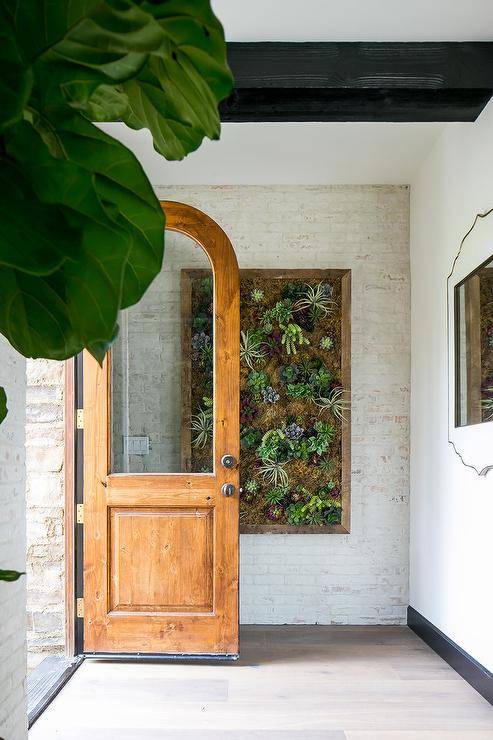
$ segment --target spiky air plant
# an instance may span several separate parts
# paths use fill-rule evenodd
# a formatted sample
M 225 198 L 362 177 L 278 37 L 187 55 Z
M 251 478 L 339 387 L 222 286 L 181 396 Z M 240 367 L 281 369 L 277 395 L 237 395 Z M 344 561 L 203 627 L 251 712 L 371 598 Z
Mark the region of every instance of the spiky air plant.
M 489 387 L 481 391 L 485 394 L 489 394 L 488 397 L 481 399 L 481 407 L 483 411 L 484 419 L 485 421 L 489 421 L 493 420 L 493 387 Z
M 346 413 L 350 408 L 350 401 L 344 398 L 345 389 L 339 387 L 332 390 L 327 397 L 320 397 L 315 400 L 316 405 L 320 408 L 319 414 L 325 411 L 331 412 L 335 417 L 341 421 L 347 421 Z
M 208 369 L 212 368 L 213 360 L 213 345 L 210 343 L 206 343 L 201 349 L 199 353 L 200 359 L 200 364 L 202 368 Z
M 256 288 L 251 291 L 250 297 L 251 299 L 254 303 L 260 303 L 263 301 L 264 297 L 264 292 L 260 289 Z
M 308 310 L 313 319 L 321 316 L 325 316 L 333 311 L 337 304 L 331 297 L 332 293 L 332 288 L 327 284 L 320 282 L 315 287 L 307 284 L 305 293 L 296 302 L 293 307 L 295 312 L 300 311 Z
M 254 332 L 246 331 L 242 330 L 240 334 L 240 358 L 250 369 L 254 369 L 255 364 L 262 361 L 266 357 L 266 353 L 262 348 L 262 342 Z
M 193 434 L 192 445 L 197 448 L 204 448 L 208 441 L 212 437 L 213 425 L 212 408 L 208 408 L 206 409 L 199 409 L 197 414 L 192 415 L 191 420 L 191 429 Z
M 271 489 L 265 493 L 265 500 L 267 504 L 272 505 L 279 505 L 283 501 L 286 496 L 288 492 L 287 487 L 280 486 Z
M 289 484 L 289 480 L 288 475 L 285 469 L 285 462 L 280 462 L 270 459 L 264 459 L 262 467 L 260 469 L 261 474 L 264 479 L 275 487 L 287 487 Z

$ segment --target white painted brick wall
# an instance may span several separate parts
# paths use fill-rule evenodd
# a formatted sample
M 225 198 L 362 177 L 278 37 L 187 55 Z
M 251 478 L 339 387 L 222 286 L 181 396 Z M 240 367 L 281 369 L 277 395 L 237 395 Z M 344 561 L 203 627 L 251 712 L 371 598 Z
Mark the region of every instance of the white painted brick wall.
M 352 522 L 350 535 L 243 535 L 241 539 L 241 618 L 243 623 L 306 623 L 369 624 L 405 623 L 408 600 L 409 386 L 410 382 L 409 287 L 409 192 L 406 186 L 290 186 L 184 186 L 156 188 L 160 197 L 189 203 L 211 215 L 231 237 L 241 267 L 330 268 L 351 268 L 353 280 L 352 321 Z
M 25 387 L 25 360 L 0 336 L 0 383 L 7 391 L 9 412 L 7 418 L 0 426 L 0 567 L 25 571 L 25 455 L 24 451 Z M 0 737 L 6 740 L 22 740 L 27 737 L 25 696 L 26 654 L 26 595 L 25 576 L 13 584 L 0 582 Z

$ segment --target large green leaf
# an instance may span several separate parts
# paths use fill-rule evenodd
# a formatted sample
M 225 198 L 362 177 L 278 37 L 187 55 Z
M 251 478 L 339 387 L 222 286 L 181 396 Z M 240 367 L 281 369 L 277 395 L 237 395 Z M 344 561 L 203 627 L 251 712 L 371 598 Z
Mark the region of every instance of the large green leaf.
M 7 397 L 5 389 L 2 387 L 0 387 L 0 424 L 6 417 L 8 412 L 7 401 Z
M 13 582 L 19 579 L 21 575 L 25 574 L 24 572 L 20 572 L 13 570 L 6 570 L 0 569 L 0 581 Z
M 140 0 L 39 0 L 34 4 L 21 0 L 0 0 L 6 21 L 3 33 L 5 65 L 0 70 L 0 125 L 4 125 L 1 149 L 4 167 L 0 177 L 0 295 L 0 331 L 26 356 L 64 359 L 86 347 L 100 360 L 116 335 L 118 311 L 138 301 L 162 266 L 164 217 L 157 199 L 133 153 L 90 123 L 88 115 L 98 120 L 123 119 L 136 128 L 149 127 L 158 150 L 176 160 L 198 147 L 204 136 L 219 137 L 218 101 L 230 91 L 231 76 L 226 63 L 223 31 L 207 0 L 157 0 L 151 3 Z
M 20 166 L 9 158 L 0 156 L 0 221 L 2 230 L 0 244 L 0 267 L 12 267 L 36 275 L 47 275 L 61 266 L 65 259 L 76 252 L 80 241 L 80 233 L 69 226 L 59 208 L 42 203 L 37 199 L 29 182 L 25 177 Z M 20 242 L 24 248 L 19 249 Z M 28 251 L 29 258 L 25 259 Z
M 0 307 L 0 329 L 20 352 L 29 356 L 47 356 L 61 360 L 86 346 L 100 359 L 115 336 L 118 311 L 139 299 L 161 267 L 164 244 L 164 217 L 159 204 L 134 155 L 123 146 L 80 116 L 69 112 L 66 116 L 48 120 L 50 135 L 47 141 L 26 121 L 12 129 L 7 139 L 7 151 L 21 166 L 38 199 L 61 210 L 67 222 L 81 233 L 81 244 L 57 270 L 41 279 L 23 274 L 18 270 L 0 272 L 1 293 L 7 298 Z M 62 161 L 53 155 L 63 151 L 66 158 Z
M 143 3 L 143 7 L 154 15 L 164 33 L 166 41 L 159 53 L 150 55 L 148 63 L 137 77 L 123 84 L 122 89 L 128 98 L 128 110 L 120 116 L 132 128 L 148 128 L 151 132 L 156 150 L 171 160 L 178 160 L 197 149 L 205 136 L 214 139 L 219 138 L 220 122 L 217 106 L 220 101 L 230 93 L 232 86 L 232 76 L 226 61 L 224 35 L 221 24 L 214 15 L 207 0 L 171 0 L 167 2 Z
M 25 64 L 17 45 L 6 9 L 0 3 L 0 67 L 1 71 L 0 82 L 0 131 L 20 119 L 24 108 L 28 101 L 32 86 L 33 78 L 32 72 Z

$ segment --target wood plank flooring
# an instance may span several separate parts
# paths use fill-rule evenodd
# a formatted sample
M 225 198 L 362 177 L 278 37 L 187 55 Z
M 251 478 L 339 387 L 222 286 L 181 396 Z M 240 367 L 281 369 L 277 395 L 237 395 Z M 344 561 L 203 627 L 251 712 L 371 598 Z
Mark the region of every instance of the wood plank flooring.
M 233 664 L 193 664 L 125 663 L 86 661 L 29 732 L 29 740 L 254 740 L 266 738 L 274 740 L 493 740 L 493 708 L 407 627 L 248 626 L 241 630 L 241 660 Z

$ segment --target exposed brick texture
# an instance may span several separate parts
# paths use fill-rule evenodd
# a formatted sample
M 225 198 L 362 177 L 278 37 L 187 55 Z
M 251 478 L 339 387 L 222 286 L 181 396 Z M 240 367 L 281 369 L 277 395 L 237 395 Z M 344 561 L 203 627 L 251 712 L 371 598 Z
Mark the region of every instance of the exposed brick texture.
M 65 645 L 64 634 L 64 604 L 63 473 L 64 441 L 63 412 L 64 363 L 46 360 L 28 360 L 26 368 L 27 376 L 26 420 L 27 516 L 27 618 L 28 670 L 32 669 L 47 655 L 63 653 Z
M 9 412 L 6 419 L 0 426 L 0 568 L 25 570 L 25 454 L 24 449 L 25 389 L 25 360 L 14 351 L 4 338 L 0 336 L 0 385 L 6 388 Z M 26 653 L 25 638 L 26 588 L 24 575 L 18 581 L 11 583 L 0 582 L 0 737 L 6 740 L 22 740 L 27 737 L 25 694 Z

